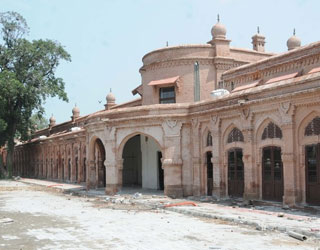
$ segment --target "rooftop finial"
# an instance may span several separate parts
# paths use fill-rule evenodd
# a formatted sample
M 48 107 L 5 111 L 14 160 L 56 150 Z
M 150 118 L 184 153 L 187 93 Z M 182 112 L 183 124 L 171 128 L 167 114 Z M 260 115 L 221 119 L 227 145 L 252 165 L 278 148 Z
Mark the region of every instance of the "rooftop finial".
M 257 26 L 257 32 L 259 35 L 260 31 L 259 26 Z
M 295 35 L 296 34 L 295 27 L 293 30 L 293 35 Z
M 220 22 L 220 18 L 218 13 L 217 17 L 217 21 Z

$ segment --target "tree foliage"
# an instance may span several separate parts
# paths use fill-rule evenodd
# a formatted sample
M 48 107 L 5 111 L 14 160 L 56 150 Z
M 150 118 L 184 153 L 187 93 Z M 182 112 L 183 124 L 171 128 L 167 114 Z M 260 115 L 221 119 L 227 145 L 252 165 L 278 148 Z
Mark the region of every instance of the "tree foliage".
M 0 13 L 0 22 L 2 43 L 0 43 L 0 146 L 7 144 L 8 148 L 8 161 L 9 175 L 11 175 L 12 161 L 14 146 L 14 138 L 18 132 L 22 140 L 28 139 L 28 131 L 32 129 L 33 123 L 31 119 L 32 114 L 36 113 L 40 118 L 44 112 L 43 104 L 47 97 L 57 97 L 65 101 L 68 101 L 67 95 L 64 90 L 65 84 L 63 80 L 54 74 L 61 60 L 71 61 L 70 56 L 65 50 L 57 41 L 47 40 L 38 40 L 28 41 L 25 37 L 28 33 L 29 29 L 25 20 L 22 16 L 15 12 Z

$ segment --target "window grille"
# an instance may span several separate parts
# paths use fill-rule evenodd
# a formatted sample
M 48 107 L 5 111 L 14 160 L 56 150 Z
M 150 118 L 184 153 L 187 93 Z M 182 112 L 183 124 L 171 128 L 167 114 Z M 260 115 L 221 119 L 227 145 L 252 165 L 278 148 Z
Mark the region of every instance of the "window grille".
M 229 133 L 227 143 L 238 142 L 236 141 L 243 142 L 244 140 L 244 138 L 242 132 L 237 128 L 235 128 Z
M 273 139 L 273 138 L 277 138 L 281 139 L 282 137 L 282 132 L 280 128 L 272 122 L 270 122 L 264 130 L 262 136 L 262 140 L 264 140 L 268 138 Z
M 212 146 L 212 137 L 211 132 L 208 132 L 207 139 L 206 147 L 207 146 Z
M 305 129 L 305 136 L 307 136 L 320 135 L 320 117 L 315 117 L 307 126 Z
M 170 103 L 174 103 L 176 102 L 175 97 L 175 87 L 166 87 L 164 88 L 160 88 L 159 95 L 160 95 L 159 97 L 160 101 L 159 99 L 160 104 Z

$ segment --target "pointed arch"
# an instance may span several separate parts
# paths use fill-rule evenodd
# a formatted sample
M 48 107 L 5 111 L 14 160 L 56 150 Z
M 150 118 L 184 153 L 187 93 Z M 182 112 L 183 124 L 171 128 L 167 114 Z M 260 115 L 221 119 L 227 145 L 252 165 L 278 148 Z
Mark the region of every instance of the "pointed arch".
M 310 112 L 300 120 L 298 127 L 298 138 L 299 140 L 303 145 L 307 143 L 316 142 L 318 141 L 318 137 L 319 136 L 315 135 L 306 136 L 306 129 L 315 118 L 320 117 L 320 112 L 317 110 L 313 110 Z M 313 125 L 314 127 L 314 124 Z
M 117 150 L 117 159 L 122 159 L 122 155 L 125 144 L 132 138 L 137 135 L 141 135 L 152 138 L 156 143 L 159 147 L 162 152 L 163 150 L 162 141 L 160 141 L 156 138 L 158 137 L 152 136 L 148 133 L 143 132 L 139 131 L 131 133 L 130 133 L 123 138 L 122 138 Z
M 89 188 L 95 187 L 96 188 L 101 187 L 105 187 L 106 185 L 106 171 L 104 163 L 106 156 L 105 146 L 103 142 L 98 136 L 95 135 L 90 138 L 89 148 L 88 151 L 89 160 L 89 164 L 91 164 L 93 168 L 90 167 L 86 169 L 87 173 L 86 176 L 87 180 L 87 184 Z
M 262 140 L 269 139 L 277 138 L 282 139 L 282 131 L 279 126 L 277 126 L 274 122 L 270 121 L 266 127 L 264 129 L 261 138 Z
M 263 138 L 263 134 L 266 133 L 265 130 L 271 123 L 270 128 L 271 131 L 273 127 L 274 128 L 272 124 L 273 124 L 278 127 L 281 131 L 281 127 L 277 124 L 281 124 L 279 120 L 273 118 L 277 118 L 277 116 L 273 115 L 271 115 L 267 117 L 263 117 L 263 119 L 259 119 L 259 122 L 255 123 L 257 124 L 255 136 L 255 141 L 256 139 L 257 143 L 264 141 L 266 141 L 269 139 L 273 140 L 274 139 L 279 140 L 279 138 L 277 137 L 270 138 L 268 132 L 268 136 L 264 139 L 261 138 Z M 271 136 L 272 133 L 269 131 Z M 281 133 L 282 135 L 282 130 Z
M 121 157 L 121 175 L 119 178 L 119 184 L 123 187 L 133 187 L 131 186 L 153 189 L 164 190 L 164 174 L 162 166 L 162 158 L 163 148 L 160 143 L 155 137 L 145 133 L 137 132 L 133 132 L 124 137 L 118 149 L 118 157 Z

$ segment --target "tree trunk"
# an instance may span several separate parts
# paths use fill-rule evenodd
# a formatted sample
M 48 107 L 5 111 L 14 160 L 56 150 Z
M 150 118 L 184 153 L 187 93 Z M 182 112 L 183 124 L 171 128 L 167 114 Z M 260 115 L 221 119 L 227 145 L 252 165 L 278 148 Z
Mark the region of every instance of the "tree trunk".
M 0 179 L 5 178 L 7 175 L 7 173 L 4 168 L 3 156 L 0 152 Z
M 10 136 L 8 142 L 8 146 L 7 163 L 7 178 L 12 178 L 13 165 L 14 157 L 14 136 Z

